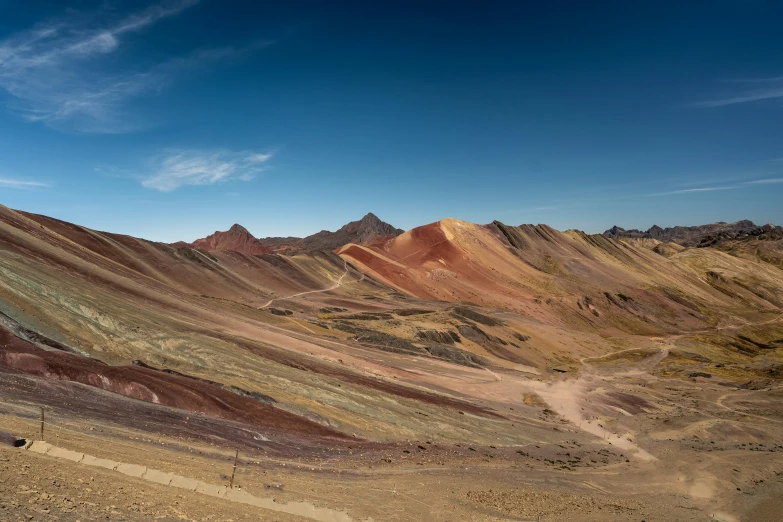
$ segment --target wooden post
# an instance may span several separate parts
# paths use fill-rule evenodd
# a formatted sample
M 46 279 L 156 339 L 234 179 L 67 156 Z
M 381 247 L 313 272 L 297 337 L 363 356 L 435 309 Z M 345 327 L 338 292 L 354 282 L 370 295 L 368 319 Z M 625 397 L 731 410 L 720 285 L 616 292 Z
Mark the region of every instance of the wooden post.
M 233 484 L 236 470 L 237 466 L 238 453 L 238 449 L 236 449 L 235 459 L 234 463 L 231 477 L 230 482 L 230 488 L 233 489 Z
M 45 421 L 44 406 L 41 406 L 41 415 L 40 436 L 40 440 L 43 441 L 44 439 L 44 431 Z

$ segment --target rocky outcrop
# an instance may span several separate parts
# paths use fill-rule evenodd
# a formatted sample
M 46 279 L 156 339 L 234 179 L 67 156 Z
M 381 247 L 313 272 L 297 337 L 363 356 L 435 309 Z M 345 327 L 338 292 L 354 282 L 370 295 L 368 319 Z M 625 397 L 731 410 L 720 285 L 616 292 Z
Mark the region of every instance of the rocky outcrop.
M 453 344 L 460 341 L 459 335 L 453 330 L 444 331 L 436 330 L 422 330 L 416 333 L 416 337 L 422 341 L 440 344 Z
M 758 239 L 764 241 L 774 241 L 783 239 L 783 227 L 779 227 L 768 224 L 738 233 L 731 231 L 719 231 L 713 234 L 710 234 L 702 238 L 698 245 L 700 247 L 705 247 L 716 246 L 723 242 L 727 241 L 747 239 Z

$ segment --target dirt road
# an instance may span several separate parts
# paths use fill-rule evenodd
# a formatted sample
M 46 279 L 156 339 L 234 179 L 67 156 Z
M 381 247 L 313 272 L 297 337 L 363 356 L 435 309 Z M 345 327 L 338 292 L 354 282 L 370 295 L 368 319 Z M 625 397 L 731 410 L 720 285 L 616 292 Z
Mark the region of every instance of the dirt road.
M 335 284 L 330 287 L 324 289 L 308 291 L 298 293 L 288 296 L 269 300 L 268 302 L 260 306 L 259 309 L 262 309 L 268 307 L 275 301 L 286 300 L 306 295 L 326 292 L 334 290 L 340 287 L 344 278 L 348 273 L 349 269 L 348 268 L 347 262 L 344 261 L 344 272 L 339 278 Z

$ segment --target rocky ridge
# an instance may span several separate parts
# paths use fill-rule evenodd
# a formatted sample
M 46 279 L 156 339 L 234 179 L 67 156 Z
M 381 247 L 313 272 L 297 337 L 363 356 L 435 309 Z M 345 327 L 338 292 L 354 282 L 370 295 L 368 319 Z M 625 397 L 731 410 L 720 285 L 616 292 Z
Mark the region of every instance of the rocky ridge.
M 646 231 L 635 229 L 628 230 L 615 226 L 605 231 L 602 235 L 607 238 L 620 239 L 629 238 L 652 239 L 664 242 L 671 242 L 687 247 L 697 247 L 712 246 L 720 241 L 750 238 L 756 237 L 762 239 L 783 239 L 783 227 L 768 224 L 762 226 L 758 226 L 748 219 L 730 223 L 722 222 L 696 226 L 679 226 L 663 228 L 655 224 Z
M 369 213 L 360 220 L 351 222 L 334 232 L 324 230 L 303 238 L 293 237 L 280 237 L 256 238 L 242 226 L 236 224 L 227 232 L 217 232 L 205 238 L 189 243 L 182 242 L 174 243 L 172 246 L 197 248 L 209 251 L 235 251 L 253 255 L 273 253 L 289 253 L 331 251 L 349 243 L 364 244 L 369 244 L 375 241 L 398 236 L 405 232 L 381 220 L 375 214 Z

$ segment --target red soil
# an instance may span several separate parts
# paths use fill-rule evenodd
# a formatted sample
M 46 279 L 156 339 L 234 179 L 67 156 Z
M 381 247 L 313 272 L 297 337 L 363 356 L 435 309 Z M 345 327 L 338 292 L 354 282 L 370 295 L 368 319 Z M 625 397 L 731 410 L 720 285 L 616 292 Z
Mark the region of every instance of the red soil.
M 233 251 L 253 255 L 271 254 L 274 251 L 264 246 L 251 234 L 242 226 L 235 224 L 228 231 L 224 232 L 217 231 L 213 234 L 205 238 L 194 241 L 191 246 L 209 251 Z
M 471 252 L 467 251 L 448 238 L 442 227 L 440 221 L 415 228 L 404 234 L 380 244 L 376 243 L 366 248 L 350 245 L 346 246 L 339 254 L 353 259 L 370 269 L 370 273 L 378 276 L 385 281 L 417 297 L 425 299 L 443 300 L 445 296 L 453 296 L 452 300 L 470 301 L 470 294 L 459 294 L 466 289 L 465 283 L 480 286 L 484 292 L 504 293 L 504 288 L 498 284 L 497 278 L 489 276 L 487 267 L 475 262 Z M 440 283 L 435 279 L 422 277 L 427 271 L 443 269 L 460 278 L 460 284 Z M 450 292 L 457 291 L 457 297 Z
M 685 256 L 682 261 L 668 259 L 651 251 L 598 235 L 589 235 L 576 231 L 560 232 L 544 225 L 509 227 L 498 222 L 483 226 L 449 219 L 413 229 L 393 239 L 364 246 L 346 245 L 338 253 L 359 270 L 411 295 L 421 298 L 451 302 L 468 302 L 483 306 L 504 308 L 551 325 L 577 329 L 590 328 L 607 334 L 618 332 L 648 335 L 707 327 L 707 317 L 697 312 L 707 307 L 747 306 L 751 301 L 757 309 L 775 312 L 768 302 L 762 302 L 736 288 L 737 297 L 710 286 L 699 276 L 697 263 L 722 263 L 708 252 Z M 776 275 L 764 276 L 768 288 L 776 287 Z M 592 308 L 577 304 L 587 298 L 593 303 Z
M 109 366 L 97 360 L 74 354 L 55 351 L 45 351 L 28 342 L 18 338 L 0 326 L 0 369 L 57 380 L 76 382 L 139 400 L 195 412 L 223 419 L 242 422 L 253 426 L 300 435 L 346 439 L 344 434 L 259 401 L 245 397 L 206 382 L 182 375 L 173 374 L 141 366 Z
M 349 245 L 339 252 L 350 259 L 352 258 L 368 268 L 371 275 L 376 275 L 400 288 L 404 289 L 408 292 L 417 297 L 424 299 L 438 299 L 435 295 L 428 292 L 423 288 L 412 278 L 408 275 L 406 267 L 397 265 L 389 262 L 374 253 L 356 245 Z

